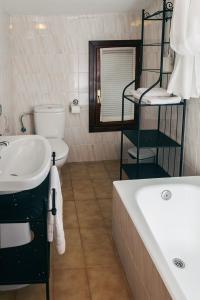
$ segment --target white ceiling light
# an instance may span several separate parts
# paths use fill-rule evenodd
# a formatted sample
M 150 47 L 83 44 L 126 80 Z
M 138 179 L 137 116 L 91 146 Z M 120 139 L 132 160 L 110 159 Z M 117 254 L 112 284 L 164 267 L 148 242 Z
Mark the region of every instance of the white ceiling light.
M 46 30 L 47 29 L 47 25 L 43 23 L 38 23 L 35 25 L 35 29 L 40 30 Z

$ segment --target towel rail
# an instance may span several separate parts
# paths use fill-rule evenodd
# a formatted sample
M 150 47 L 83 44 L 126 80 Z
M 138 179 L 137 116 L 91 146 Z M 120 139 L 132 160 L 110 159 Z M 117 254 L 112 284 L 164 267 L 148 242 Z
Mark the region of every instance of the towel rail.
M 52 207 L 51 211 L 53 216 L 55 216 L 57 212 L 55 201 L 56 191 L 53 187 L 52 192 Z
M 55 163 L 56 153 L 54 151 L 52 154 L 53 161 L 53 165 L 55 165 Z
M 56 205 L 56 191 L 54 187 L 52 190 L 52 209 L 48 211 L 51 212 L 53 216 L 55 216 L 57 212 Z M 53 161 L 53 165 L 55 165 L 56 154 L 54 151 L 52 154 Z

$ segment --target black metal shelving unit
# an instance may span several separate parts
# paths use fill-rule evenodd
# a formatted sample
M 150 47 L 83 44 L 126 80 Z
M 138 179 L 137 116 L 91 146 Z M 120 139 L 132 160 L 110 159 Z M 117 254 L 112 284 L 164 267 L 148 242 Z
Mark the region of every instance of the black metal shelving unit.
M 142 103 L 142 99 L 145 95 L 145 94 L 156 86 L 163 87 L 164 76 L 170 76 L 171 72 L 164 72 L 163 67 L 163 60 L 165 47 L 170 45 L 170 41 L 166 41 L 166 23 L 172 18 L 173 8 L 173 4 L 167 0 L 163 0 L 163 9 L 150 14 L 148 11 L 143 10 L 142 15 L 142 46 L 140 78 L 144 72 L 152 72 L 159 75 L 158 79 L 142 95 L 139 100 L 130 95 L 125 94 L 129 87 L 135 83 L 135 80 L 131 82 L 124 88 L 122 96 L 122 119 L 121 142 L 120 175 L 121 180 L 124 171 L 129 179 L 162 178 L 160 177 L 178 176 L 182 176 L 185 122 L 186 106 L 186 100 L 183 99 L 179 104 L 155 105 L 146 104 Z M 162 27 L 161 34 L 161 38 L 160 42 L 152 43 L 145 43 L 144 39 L 145 27 L 145 22 L 149 21 L 154 22 L 152 21 L 160 22 Z M 144 68 L 143 65 L 144 47 L 160 47 L 160 68 Z M 137 127 L 132 130 L 125 130 L 124 125 L 124 111 L 125 101 L 129 101 L 134 105 L 138 115 L 137 122 Z M 157 110 L 157 128 L 153 130 L 143 129 L 141 125 L 142 111 L 145 107 L 147 110 L 150 106 Z M 137 154 L 134 163 L 129 163 L 123 158 L 124 154 L 124 140 L 125 136 L 137 149 Z M 156 149 L 154 162 L 149 163 L 143 163 L 140 159 L 140 152 L 142 148 L 152 148 Z

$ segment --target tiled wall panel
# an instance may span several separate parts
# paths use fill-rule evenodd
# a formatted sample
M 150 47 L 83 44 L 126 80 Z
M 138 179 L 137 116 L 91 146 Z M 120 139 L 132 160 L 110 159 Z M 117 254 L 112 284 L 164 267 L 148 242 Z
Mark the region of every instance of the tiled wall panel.
M 120 133 L 88 133 L 88 41 L 106 39 L 132 39 L 140 37 L 141 16 L 132 14 L 110 14 L 74 16 L 70 17 L 64 16 L 9 16 L 1 12 L 0 13 L 0 102 L 3 106 L 3 110 L 9 120 L 9 128 L 6 128 L 4 118 L 0 117 L 0 133 L 7 134 L 11 133 L 20 134 L 19 116 L 24 112 L 31 111 L 35 104 L 48 103 L 63 103 L 66 108 L 66 118 L 65 139 L 70 147 L 69 161 L 112 159 L 119 159 Z M 199 142 L 200 128 L 199 124 L 200 118 L 200 100 L 190 100 L 187 105 L 187 112 L 185 146 L 185 154 L 184 175 L 195 175 L 200 173 L 200 147 Z M 159 26 L 150 22 L 146 29 L 148 41 L 156 41 L 160 34 Z M 69 111 L 69 105 L 74 98 L 78 98 L 83 106 L 80 115 L 72 115 Z M 148 111 L 143 116 L 143 125 L 151 128 L 155 127 L 155 120 L 156 112 Z M 158 62 L 158 54 L 155 50 L 147 53 L 145 62 L 148 66 L 150 60 L 155 66 Z M 147 86 L 158 78 L 152 74 L 143 76 L 143 85 Z M 149 10 L 154 11 L 162 4 L 161 0 L 156 0 Z M 43 22 L 47 28 L 40 31 L 36 30 L 36 25 Z M 32 123 L 27 119 L 26 124 L 28 128 L 28 133 L 33 131 Z
M 125 39 L 131 39 L 138 38 L 140 31 L 138 26 L 134 23 L 135 17 L 131 14 L 105 14 L 103 15 L 87 15 L 70 17 L 64 16 L 51 16 L 47 17 L 29 16 L 11 16 L 12 29 L 10 34 L 12 54 L 11 57 L 14 87 L 12 100 L 15 108 L 13 112 L 13 125 L 15 134 L 20 134 L 20 129 L 19 116 L 24 112 L 31 111 L 34 105 L 45 103 L 61 103 L 65 105 L 66 109 L 66 118 L 65 139 L 70 147 L 69 157 L 69 161 L 82 161 L 114 159 L 119 158 L 119 150 L 120 138 L 119 133 L 88 133 L 88 40 Z M 69 111 L 69 106 L 74 98 L 78 98 L 82 107 L 80 115 L 72 115 Z M 46 30 L 37 30 L 36 25 L 40 23 L 46 25 Z M 29 129 L 28 132 L 34 131 L 27 118 L 26 124 Z
M 0 116 L 0 134 L 9 134 L 12 130 L 11 123 L 12 125 L 11 118 L 12 120 L 11 110 L 12 112 L 11 103 L 11 87 L 12 83 L 11 76 L 10 53 L 9 24 L 9 20 L 10 20 L 9 16 L 0 9 L 0 103 L 2 106 L 3 111 L 3 115 Z M 5 115 L 8 119 L 8 122 L 5 121 Z

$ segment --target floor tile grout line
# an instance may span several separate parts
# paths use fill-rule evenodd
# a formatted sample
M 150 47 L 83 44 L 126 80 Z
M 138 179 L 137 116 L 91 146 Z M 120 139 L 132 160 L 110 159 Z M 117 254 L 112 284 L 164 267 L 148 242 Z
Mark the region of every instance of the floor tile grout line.
M 100 200 L 99 199 L 97 196 L 96 190 L 95 190 L 93 186 L 94 193 L 95 195 L 95 199 L 98 204 L 98 205 L 101 215 L 103 222 L 103 226 L 106 231 L 106 233 L 109 238 L 110 241 L 110 236 L 109 236 L 107 227 L 105 223 L 105 218 L 104 218 L 102 210 L 99 203 Z M 103 161 L 104 169 L 105 169 L 108 176 L 108 178 L 112 180 L 109 176 L 109 174 L 106 168 L 105 167 L 104 163 Z M 94 178 L 92 181 L 93 184 L 93 180 L 95 180 Z
M 84 269 L 86 276 L 87 283 L 89 295 L 90 300 L 92 300 L 92 297 L 90 287 L 88 273 L 86 267 L 86 260 L 84 250 L 82 237 L 80 229 L 80 224 L 78 214 L 77 204 L 75 200 L 74 192 L 74 188 L 72 182 L 71 173 L 71 169 L 70 172 L 70 178 L 72 190 L 74 203 L 75 207 L 75 211 L 78 225 L 78 229 L 77 227 L 79 233 L 81 245 L 81 249 L 83 257 L 84 263 Z M 73 269 L 75 270 L 75 268 L 70 268 Z
M 106 234 L 109 238 L 110 241 L 110 237 L 108 233 L 108 229 L 105 223 L 105 218 L 104 218 L 102 210 L 99 203 L 100 200 L 96 198 L 96 203 L 97 201 L 100 212 L 103 222 L 103 226 L 106 232 Z
M 90 286 L 88 273 L 88 269 L 92 267 L 87 266 L 86 261 L 85 253 L 83 243 L 81 231 L 81 227 L 79 221 L 77 205 L 77 201 L 79 201 L 75 199 L 75 203 L 77 218 L 78 223 L 79 227 L 78 226 L 80 234 L 81 244 L 83 250 L 84 262 L 86 268 L 85 268 L 87 279 L 89 289 L 91 300 L 92 300 L 92 296 Z M 111 238 L 109 234 L 108 235 L 108 230 L 106 225 L 105 223 L 105 219 L 102 212 L 99 202 L 99 200 L 96 196 L 96 192 L 93 186 L 93 184 L 92 187 L 95 197 L 95 203 L 97 203 L 102 220 L 103 224 L 102 224 L 104 229 L 105 229 L 106 236 L 107 236 L 110 242 L 111 242 Z M 98 265 L 100 267 L 111 267 L 111 265 L 106 266 Z M 116 256 L 116 252 L 114 248 L 114 253 Z M 109 175 L 108 173 L 108 178 L 110 179 Z M 92 178 L 91 180 L 90 178 L 91 183 L 92 184 Z M 73 189 L 73 184 L 72 186 L 72 191 Z M 106 171 L 107 173 L 107 170 Z
M 92 296 L 90 286 L 88 272 L 86 266 L 87 268 L 86 261 L 85 252 L 84 250 L 83 241 L 81 233 L 81 230 L 78 214 L 77 204 L 74 197 L 75 206 L 76 214 L 78 225 L 79 234 L 80 236 L 81 246 L 83 257 L 86 277 L 88 287 L 89 295 L 90 300 L 92 300 Z M 72 184 L 73 197 L 74 195 L 74 189 Z
M 115 251 L 116 255 L 118 258 L 119 263 L 122 274 L 124 281 L 126 281 L 126 284 L 127 282 L 129 289 L 128 287 L 128 291 L 127 291 L 130 298 L 132 299 L 132 294 L 131 296 L 129 284 L 124 270 L 120 257 L 116 247 L 115 246 Z M 112 182 L 114 181 L 110 175 L 109 171 L 108 174 L 110 178 L 112 181 Z M 113 237 L 111 236 L 110 238 L 114 244 L 115 245 Z

